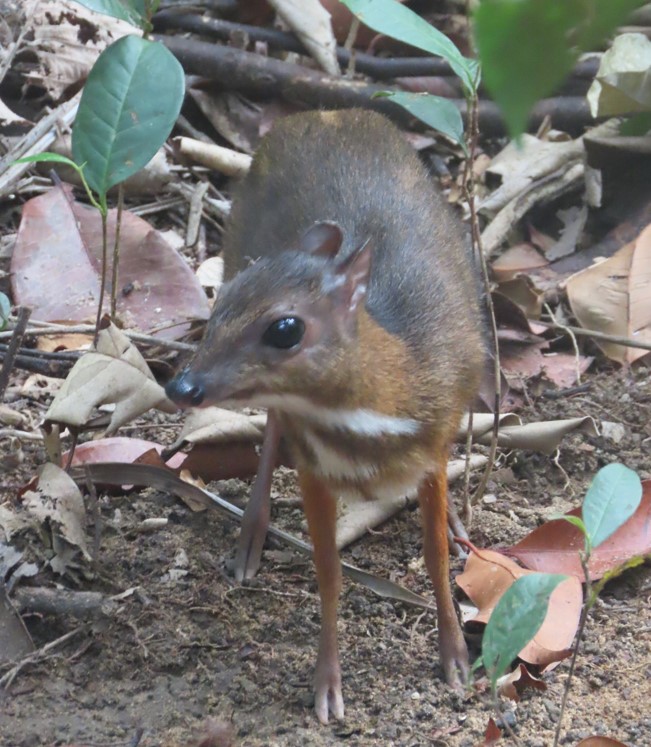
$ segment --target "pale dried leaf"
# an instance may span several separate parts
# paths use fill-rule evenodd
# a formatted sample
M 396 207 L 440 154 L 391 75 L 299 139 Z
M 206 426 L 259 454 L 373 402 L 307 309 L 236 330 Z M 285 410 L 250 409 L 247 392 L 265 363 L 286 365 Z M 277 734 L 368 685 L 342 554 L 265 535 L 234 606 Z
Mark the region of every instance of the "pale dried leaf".
M 480 203 L 480 212 L 486 215 L 494 215 L 503 209 L 513 200 L 529 189 L 535 182 L 557 171 L 562 168 L 566 169 L 580 161 L 583 156 L 583 145 L 581 139 L 565 142 L 548 142 L 526 133 L 517 141 L 513 139 L 494 159 L 486 173 L 494 178 L 499 178 L 501 186 Z
M 499 427 L 498 445 L 504 448 L 517 448 L 538 451 L 544 454 L 552 454 L 559 446 L 564 437 L 571 433 L 578 432 L 593 436 L 598 436 L 597 424 L 592 417 L 586 417 L 563 420 L 537 422 L 520 425 Z M 475 439 L 478 443 L 489 445 L 491 440 L 491 434 L 488 432 Z
M 615 38 L 610 49 L 605 52 L 601 59 L 598 72 L 587 94 L 587 98 L 593 117 L 614 116 L 649 110 L 651 106 L 651 77 L 649 73 L 651 66 L 651 41 L 642 33 L 626 33 Z
M 195 445 L 205 443 L 252 442 L 261 443 L 266 421 L 266 415 L 247 415 L 234 411 L 216 407 L 203 408 L 190 410 L 185 420 L 182 432 L 172 448 L 177 448 L 183 445 Z
M 207 287 L 215 290 L 219 289 L 223 282 L 224 264 L 222 257 L 210 257 L 201 263 L 196 272 L 197 277 L 203 288 Z
M 331 75 L 336 76 L 340 75 L 336 54 L 336 41 L 333 33 L 330 15 L 317 0 L 268 0 L 283 20 L 294 32 L 323 69 Z
M 156 382 L 140 352 L 118 328 L 111 324 L 108 328 L 101 330 L 96 350 L 86 353 L 74 366 L 46 414 L 46 422 L 54 422 L 79 427 L 87 423 L 94 408 L 107 404 L 116 404 L 105 435 L 113 434 L 120 426 L 154 407 L 170 413 L 176 410 L 167 399 L 162 387 Z
M 651 224 L 640 233 L 637 239 L 621 248 L 610 258 L 578 272 L 567 280 L 566 289 L 573 313 L 584 328 L 633 339 L 642 342 L 651 343 L 651 295 L 649 291 L 651 284 Z M 633 348 L 601 340 L 594 340 L 606 356 L 621 363 L 631 363 L 649 352 L 643 349 Z
M 141 33 L 137 28 L 124 21 L 92 11 L 71 0 L 42 0 L 34 4 L 28 19 L 34 38 L 30 46 L 38 61 L 38 68 L 26 76 L 31 83 L 45 88 L 53 99 L 58 100 L 70 87 L 77 87 L 85 79 L 98 56 L 105 48 L 124 35 Z M 79 32 L 83 27 L 84 33 Z
M 14 112 L 0 100 L 0 125 L 5 126 L 15 124 L 27 124 L 27 120 Z
M 39 469 L 39 477 L 37 487 L 24 493 L 23 498 L 23 507 L 42 524 L 49 523 L 54 538 L 58 535 L 71 545 L 80 550 L 86 559 L 91 559 L 87 547 L 85 527 L 86 517 L 83 499 L 77 485 L 65 471 L 52 463 L 47 463 Z

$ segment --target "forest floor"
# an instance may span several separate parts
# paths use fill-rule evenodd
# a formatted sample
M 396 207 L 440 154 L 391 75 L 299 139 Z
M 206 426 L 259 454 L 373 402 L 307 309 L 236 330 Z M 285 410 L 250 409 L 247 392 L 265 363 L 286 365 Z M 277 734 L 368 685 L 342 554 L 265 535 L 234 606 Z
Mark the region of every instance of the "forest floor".
M 339 621 L 346 721 L 320 727 L 312 711 L 311 682 L 319 624 L 319 607 L 312 562 L 278 545 L 266 549 L 259 577 L 243 586 L 235 585 L 228 569 L 240 529 L 216 511 L 194 513 L 174 497 L 149 490 L 101 498 L 103 529 L 97 567 L 78 588 L 116 595 L 131 589 L 111 615 L 90 625 L 59 617 L 27 616 L 25 620 L 37 648 L 73 630 L 78 632 L 39 663 L 22 668 L 8 689 L 0 693 L 0 744 L 15 747 L 42 745 L 110 746 L 199 745 L 210 718 L 213 738 L 203 745 L 444 745 L 466 747 L 482 744 L 487 721 L 494 711 L 487 691 L 456 695 L 442 681 L 433 614 L 382 598 L 345 579 Z M 521 413 L 527 421 L 588 415 L 625 426 L 622 441 L 576 435 L 565 440 L 556 459 L 519 451 L 502 456 L 488 489 L 497 499 L 478 508 L 470 531 L 472 542 L 484 548 L 511 545 L 554 513 L 579 505 L 592 476 L 603 465 L 617 460 L 638 471 L 642 478 L 651 478 L 651 375 L 646 367 L 627 373 L 602 366 L 586 377 L 592 387 L 581 396 L 536 399 Z M 651 569 L 647 564 L 610 583 L 589 618 L 564 721 L 562 744 L 574 745 L 583 737 L 602 733 L 634 747 L 651 746 Z M 431 597 L 430 582 L 420 563 L 421 539 L 417 510 L 405 510 L 344 552 L 344 560 Z M 524 747 L 551 746 L 569 666 L 566 660 L 545 677 L 547 691 L 528 690 L 517 705 L 505 703 Z M 302 536 L 304 523 L 293 472 L 279 469 L 274 484 L 273 522 Z M 46 459 L 41 445 L 25 446 L 26 459 L 11 481 L 27 480 Z M 210 486 L 234 502 L 245 502 L 250 486 L 235 480 Z M 147 533 L 135 531 L 142 519 L 167 517 L 167 526 Z M 41 575 L 31 582 L 72 587 L 70 581 Z M 219 724 L 232 731 L 232 740 L 219 732 Z M 462 562 L 454 560 L 453 576 L 461 570 Z

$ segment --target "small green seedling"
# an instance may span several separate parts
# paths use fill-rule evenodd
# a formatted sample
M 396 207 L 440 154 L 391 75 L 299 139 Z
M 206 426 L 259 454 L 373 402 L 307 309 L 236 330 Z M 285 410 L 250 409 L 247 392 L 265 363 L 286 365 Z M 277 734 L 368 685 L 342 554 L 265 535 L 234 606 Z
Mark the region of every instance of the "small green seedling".
M 562 720 L 579 647 L 588 614 L 607 579 L 603 578 L 597 590 L 591 588 L 588 566 L 591 552 L 622 526 L 636 512 L 642 497 L 642 487 L 639 475 L 622 464 L 611 464 L 601 469 L 594 478 L 586 494 L 582 507 L 582 518 L 571 516 L 560 517 L 578 527 L 585 537 L 585 549 L 580 555 L 586 581 L 587 591 L 583 607 L 559 718 L 554 745 L 558 744 Z M 500 599 L 491 616 L 484 632 L 481 657 L 473 665 L 474 670 L 484 665 L 495 697 L 497 682 L 527 643 L 532 640 L 544 622 L 551 594 L 565 576 L 556 574 L 535 573 L 524 576 L 515 581 Z M 635 558 L 606 576 L 612 579 L 626 568 L 634 567 L 642 562 L 642 558 Z
M 480 69 L 477 61 L 464 57 L 451 40 L 424 20 L 413 11 L 394 0 L 341 0 L 361 22 L 376 31 L 446 60 L 461 81 L 464 94 L 469 102 L 476 98 L 480 77 Z M 428 94 L 400 92 L 385 92 L 377 95 L 389 98 L 429 126 L 443 134 L 462 147 L 466 156 L 470 153 L 464 137 L 464 130 L 460 111 L 451 100 Z
M 104 50 L 95 62 L 84 87 L 72 132 L 72 160 L 54 153 L 43 153 L 23 158 L 17 162 L 40 162 L 63 163 L 75 169 L 80 176 L 91 203 L 101 212 L 103 230 L 102 275 L 96 325 L 99 330 L 106 284 L 108 250 L 107 239 L 108 191 L 134 174 L 148 163 L 168 137 L 177 118 L 183 101 L 185 80 L 182 67 L 175 57 L 160 43 L 129 35 L 119 39 Z M 158 2 L 144 0 L 91 0 L 81 3 L 88 7 L 129 21 L 147 29 Z M 119 248 L 116 243 L 114 249 L 111 303 L 111 315 L 115 314 L 118 280 Z

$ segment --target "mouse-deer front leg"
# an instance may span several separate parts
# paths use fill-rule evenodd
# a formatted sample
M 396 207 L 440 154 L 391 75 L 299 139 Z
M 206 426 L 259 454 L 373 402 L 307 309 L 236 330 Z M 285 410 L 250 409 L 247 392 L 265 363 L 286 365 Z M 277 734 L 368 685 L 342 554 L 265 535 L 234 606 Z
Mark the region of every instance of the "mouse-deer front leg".
M 235 577 L 238 582 L 253 577 L 259 569 L 262 551 L 268 529 L 270 518 L 270 494 L 273 472 L 276 465 L 281 435 L 281 426 L 278 418 L 271 409 L 268 413 L 257 473 L 242 520 L 242 526 L 235 559 L 234 570 Z
M 418 492 L 423 530 L 425 564 L 433 584 L 437 606 L 440 658 L 446 681 L 455 688 L 460 688 L 466 683 L 469 677 L 468 651 L 456 613 L 452 597 L 449 576 L 449 555 L 447 529 L 447 482 L 446 469 L 447 459 L 445 452 L 436 459 L 434 471 L 424 477 Z
M 339 720 L 344 718 L 344 713 L 337 636 L 337 613 L 342 577 L 341 565 L 336 544 L 336 499 L 325 483 L 310 472 L 299 469 L 299 481 L 303 497 L 304 509 L 313 546 L 317 580 L 321 602 L 321 628 L 315 674 L 315 710 L 318 718 L 324 724 L 328 723 L 329 713 Z

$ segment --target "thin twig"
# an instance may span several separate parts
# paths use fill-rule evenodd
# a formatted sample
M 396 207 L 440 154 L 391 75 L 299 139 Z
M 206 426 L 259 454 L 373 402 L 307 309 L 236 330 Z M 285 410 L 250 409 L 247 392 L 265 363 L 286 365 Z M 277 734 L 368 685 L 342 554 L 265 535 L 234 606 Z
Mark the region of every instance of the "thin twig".
M 651 350 L 651 342 L 638 341 L 624 336 L 614 335 L 573 326 L 560 325 L 555 322 L 549 322 L 538 320 L 537 323 L 545 326 L 551 329 L 555 329 L 579 336 L 583 336 L 628 347 Z
M 121 229 L 121 225 L 124 202 L 124 192 L 123 185 L 121 182 L 118 189 L 117 215 L 116 219 L 113 252 L 112 280 L 111 295 L 111 302 L 110 306 L 112 319 L 116 319 L 117 296 L 118 292 L 119 274 L 120 239 Z
M 49 657 L 52 650 L 62 645 L 79 633 L 85 631 L 89 625 L 82 625 L 54 640 L 46 644 L 39 649 L 27 655 L 13 666 L 0 680 L 0 687 L 4 688 L 8 688 L 22 669 L 29 664 L 38 662 Z
M 576 665 L 580 643 L 582 639 L 590 608 L 588 603 L 591 593 L 591 583 L 588 566 L 588 560 L 589 556 L 585 553 L 581 551 L 580 558 L 582 567 L 584 574 L 586 586 L 585 600 L 582 610 L 576 637 L 576 643 L 574 647 L 569 671 L 564 690 L 557 724 L 554 737 L 553 747 L 558 747 L 562 724 L 563 717 L 566 707 L 572 680 Z
M 478 101 L 475 94 L 469 106 L 468 141 L 469 153 L 464 170 L 463 179 L 464 190 L 470 213 L 470 223 L 473 248 L 480 265 L 491 332 L 494 361 L 495 394 L 493 427 L 487 465 L 479 484 L 471 500 L 471 505 L 476 505 L 483 495 L 495 462 L 498 438 L 500 414 L 501 390 L 501 378 L 499 348 L 497 326 L 490 288 L 490 280 L 486 258 L 483 251 L 477 211 L 475 201 L 475 193 L 473 172 L 474 156 L 477 146 L 479 132 L 478 109 Z
M 28 321 L 31 314 L 31 309 L 24 307 L 19 307 L 17 315 L 17 321 L 15 326 L 11 333 L 11 340 L 6 351 L 2 368 L 0 371 L 0 401 L 2 401 L 9 382 L 9 377 L 26 331 Z
M 53 323 L 32 320 L 31 324 L 36 326 L 30 327 L 26 330 L 25 334 L 31 336 L 42 336 L 53 335 L 58 333 L 73 334 L 93 334 L 95 331 L 95 325 L 79 325 L 71 326 Z M 169 340 L 128 330 L 121 330 L 129 339 L 135 342 L 159 346 L 171 350 L 183 352 L 191 352 L 195 350 L 195 345 L 178 341 Z M 13 331 L 8 332 L 0 332 L 0 339 L 12 338 Z
M 102 310 L 106 288 L 106 284 L 108 268 L 108 216 L 106 210 L 102 210 L 100 214 L 101 215 L 102 235 L 102 250 L 101 277 L 99 297 L 93 342 L 93 345 L 96 349 L 99 336 L 102 317 Z
M 557 320 L 549 304 L 545 303 L 544 307 L 555 326 L 561 329 L 569 335 L 572 342 L 575 358 L 575 371 L 577 384 L 581 386 L 580 353 L 577 341 L 576 336 L 567 325 L 564 325 Z

